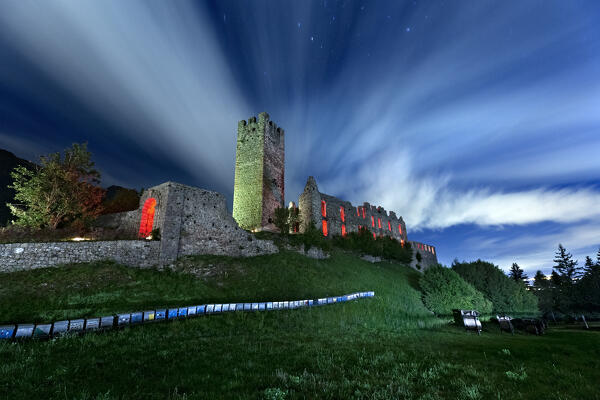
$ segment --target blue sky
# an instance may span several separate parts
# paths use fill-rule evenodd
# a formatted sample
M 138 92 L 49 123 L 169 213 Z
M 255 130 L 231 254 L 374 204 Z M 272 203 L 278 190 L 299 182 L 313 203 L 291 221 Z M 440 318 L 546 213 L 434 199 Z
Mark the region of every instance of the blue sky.
M 580 259 L 596 252 L 600 243 L 600 28 L 600 3 L 593 1 L 266 1 L 162 2 L 140 1 L 54 1 L 4 0 L 0 6 L 0 146 L 28 159 L 66 147 L 75 141 L 88 141 L 105 183 L 141 188 L 172 180 L 223 192 L 231 200 L 237 122 L 265 110 L 286 132 L 286 199 L 296 200 L 309 174 L 316 177 L 321 191 L 359 203 L 368 201 L 404 216 L 410 238 L 437 245 L 440 261 L 487 259 L 506 270 L 516 261 L 532 276 L 537 268 L 550 273 L 554 251 L 560 241 Z

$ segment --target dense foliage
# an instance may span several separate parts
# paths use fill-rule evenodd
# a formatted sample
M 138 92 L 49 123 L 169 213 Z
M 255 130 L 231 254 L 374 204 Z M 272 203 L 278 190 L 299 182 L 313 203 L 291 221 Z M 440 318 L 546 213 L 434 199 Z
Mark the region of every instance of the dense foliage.
M 484 294 L 486 298 L 492 302 L 492 310 L 497 313 L 519 313 L 534 312 L 538 311 L 538 302 L 536 296 L 527 290 L 526 286 L 522 281 L 518 282 L 506 276 L 500 268 L 491 263 L 480 260 L 472 262 L 462 262 L 454 261 L 452 269 L 458 273 L 462 278 Z
M 135 210 L 139 208 L 140 194 L 135 190 L 117 186 L 111 186 L 107 188 L 106 193 L 102 201 L 102 214 L 106 214 L 122 212 Z
M 362 253 L 390 260 L 395 260 L 408 265 L 412 260 L 412 250 L 409 243 L 405 243 L 404 246 L 396 239 L 386 236 L 374 238 L 372 232 L 365 228 L 361 228 L 358 232 L 351 232 L 344 236 L 334 236 L 332 240 L 335 246 L 345 249 L 352 250 L 356 250 Z
M 294 227 L 298 227 L 300 220 L 300 212 L 297 207 L 289 208 L 283 207 L 279 207 L 275 209 L 274 216 L 274 225 L 279 229 L 280 233 L 286 235 L 294 230 Z
M 99 214 L 104 191 L 98 186 L 100 175 L 93 167 L 91 156 L 86 144 L 73 144 L 71 148 L 66 149 L 63 156 L 59 153 L 54 153 L 47 156 L 42 156 L 40 166 L 33 169 L 28 169 L 22 166 L 15 168 L 11 174 L 14 181 L 11 188 L 15 190 L 15 203 L 7 204 L 15 218 L 14 224 L 39 228 L 49 227 L 53 229 L 70 224 L 76 221 L 86 222 Z
M 584 268 L 577 267 L 578 262 L 573 257 L 560 243 L 555 256 L 553 271 L 549 279 L 540 271 L 536 272 L 534 283 L 534 291 L 539 299 L 540 310 L 553 316 L 560 315 L 596 314 L 600 313 L 600 249 L 594 261 L 590 256 L 586 257 Z
M 451 269 L 439 265 L 430 268 L 426 270 L 420 280 L 420 285 L 423 296 L 423 301 L 427 308 L 439 315 L 447 315 L 451 314 L 453 309 L 474 309 L 482 313 L 490 313 L 492 310 L 492 303 L 484 297 L 484 295 L 464 280 L 461 276 Z

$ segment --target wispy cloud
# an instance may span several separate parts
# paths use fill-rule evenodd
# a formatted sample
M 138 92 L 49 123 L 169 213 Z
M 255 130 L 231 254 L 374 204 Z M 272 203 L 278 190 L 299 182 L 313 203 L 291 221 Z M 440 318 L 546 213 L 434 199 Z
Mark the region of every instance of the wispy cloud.
M 68 1 L 37 2 L 28 0 L 3 2 L 0 14 L 0 32 L 26 57 L 94 110 L 119 126 L 123 133 L 135 139 L 142 148 L 158 149 L 197 176 L 211 175 L 221 188 L 230 186 L 233 176 L 231 167 L 235 149 L 235 122 L 248 114 L 247 108 L 233 81 L 228 65 L 224 60 L 215 37 L 203 15 L 187 1 L 170 2 Z

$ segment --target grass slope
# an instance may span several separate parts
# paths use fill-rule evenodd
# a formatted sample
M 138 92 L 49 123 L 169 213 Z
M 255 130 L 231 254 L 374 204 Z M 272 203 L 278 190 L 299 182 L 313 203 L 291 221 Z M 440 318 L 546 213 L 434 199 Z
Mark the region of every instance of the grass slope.
M 79 337 L 67 337 L 44 342 L 0 343 L 0 398 L 48 398 L 105 399 L 138 398 L 175 399 L 256 398 L 279 399 L 323 398 L 335 399 L 540 398 L 558 399 L 599 398 L 596 388 L 600 355 L 598 333 L 556 328 L 543 337 L 501 335 L 494 326 L 487 326 L 481 338 L 444 325 L 423 307 L 416 285 L 418 274 L 406 267 L 389 263 L 371 264 L 338 252 L 330 260 L 316 261 L 291 253 L 240 260 L 222 257 L 196 257 L 180 261 L 176 271 L 134 270 L 108 263 L 81 265 L 0 275 L 0 317 L 2 322 L 25 322 L 99 315 L 121 311 L 134 311 L 153 307 L 226 301 L 302 299 L 374 289 L 377 297 L 350 303 L 300 310 L 224 314 L 168 323 L 159 323 Z

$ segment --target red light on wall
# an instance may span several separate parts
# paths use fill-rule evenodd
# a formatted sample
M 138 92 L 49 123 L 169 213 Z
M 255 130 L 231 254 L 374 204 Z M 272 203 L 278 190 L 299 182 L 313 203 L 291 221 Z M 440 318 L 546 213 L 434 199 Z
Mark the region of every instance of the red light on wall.
M 374 216 L 371 216 L 372 227 L 375 227 L 375 223 Z
M 356 207 L 357 215 L 358 216 L 360 216 L 360 212 L 359 207 Z
M 404 242 L 405 244 L 404 240 L 401 239 L 401 246 L 404 247 Z
M 373 233 L 373 237 L 375 241 L 377 238 L 375 233 Z
M 326 217 L 326 203 L 325 201 L 321 201 L 321 212 L 323 217 Z
M 381 220 L 382 219 L 378 218 L 378 228 L 381 229 L 382 227 Z
M 342 222 L 345 222 L 345 214 L 343 206 L 340 206 L 340 214 Z
M 327 222 L 326 220 L 322 220 L 322 231 L 324 236 L 328 236 L 328 231 Z
M 400 235 L 402 235 L 402 227 L 400 223 L 398 227 Z
M 432 248 L 432 252 L 435 256 L 435 248 Z
M 388 230 L 391 231 L 392 231 L 391 224 L 390 220 L 389 222 L 388 220 Z
M 152 230 L 155 212 L 156 204 L 157 204 L 156 199 L 152 198 L 148 198 L 145 202 L 142 211 L 142 216 L 140 224 L 139 233 L 139 237 L 143 238 L 147 237 L 151 234 Z
M 346 236 L 347 232 L 346 233 L 346 228 L 345 224 L 342 224 L 341 230 L 342 234 L 342 236 Z
M 364 220 L 366 217 L 365 211 L 365 207 L 363 205 L 362 210 L 362 214 Z

